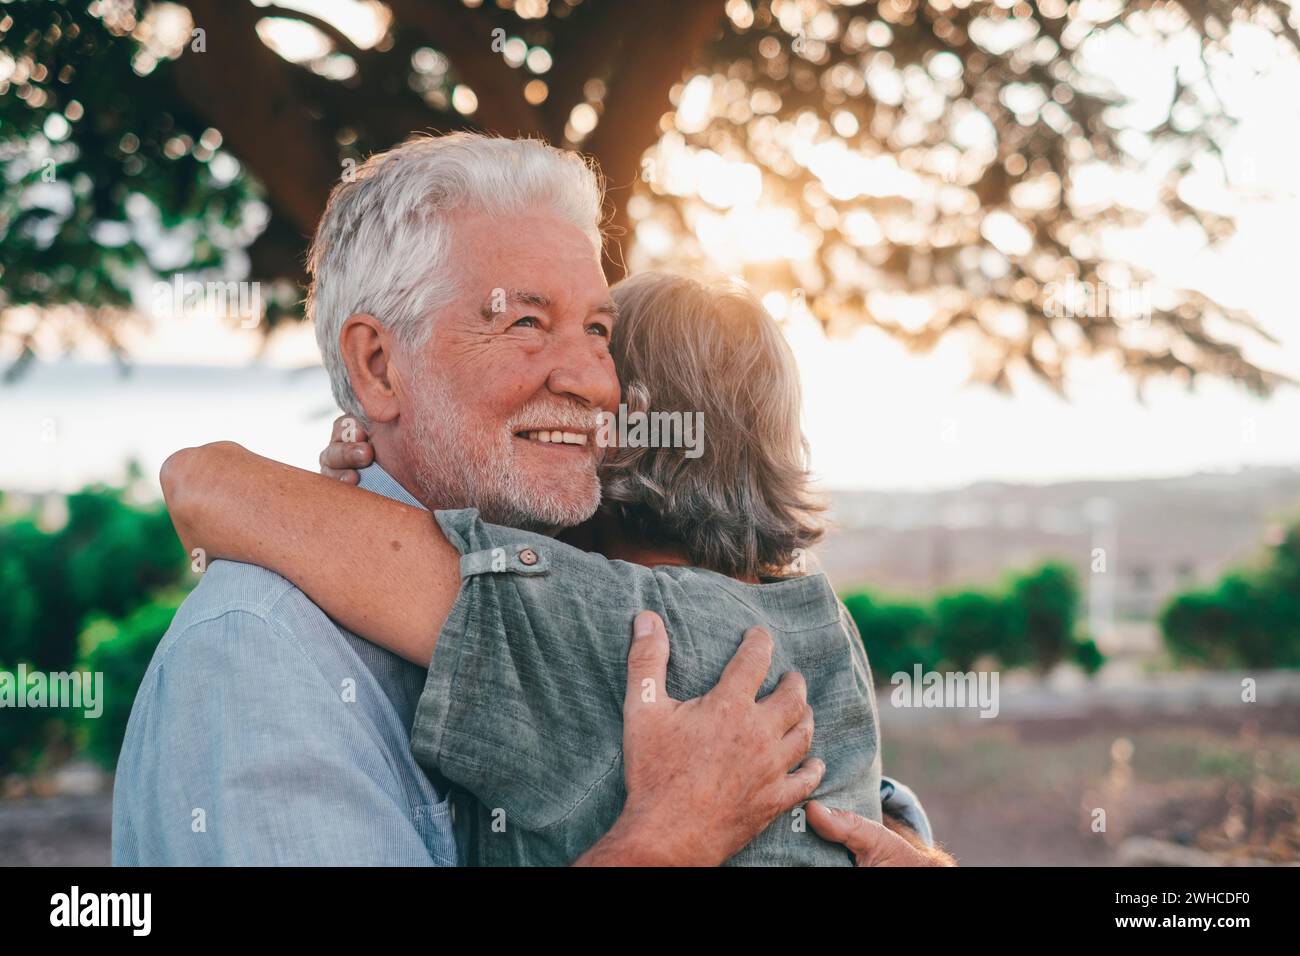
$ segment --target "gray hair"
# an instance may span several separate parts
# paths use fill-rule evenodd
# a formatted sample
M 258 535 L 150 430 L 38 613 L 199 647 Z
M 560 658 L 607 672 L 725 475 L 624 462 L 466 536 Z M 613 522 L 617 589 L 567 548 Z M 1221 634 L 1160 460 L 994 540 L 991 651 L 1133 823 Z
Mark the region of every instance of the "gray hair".
M 603 185 L 598 171 L 578 154 L 550 147 L 540 140 L 506 138 L 458 131 L 444 136 L 418 136 L 388 151 L 373 155 L 333 189 L 311 246 L 307 268 L 311 276 L 306 303 L 336 402 L 346 412 L 364 419 L 343 361 L 339 339 L 344 322 L 353 314 L 370 314 L 394 334 L 404 349 L 417 350 L 428 342 L 431 314 L 457 297 L 457 270 L 450 265 L 453 247 L 449 214 L 462 206 L 506 216 L 542 205 L 588 233 L 598 254 L 601 248 Z
M 702 413 L 708 432 L 700 458 L 688 459 L 678 447 L 635 447 L 612 449 L 603 467 L 603 499 L 633 535 L 651 543 L 681 547 L 693 564 L 739 578 L 778 573 L 823 534 L 821 502 L 811 493 L 807 443 L 800 428 L 800 386 L 794 357 L 782 333 L 752 292 L 740 283 L 721 279 L 707 281 L 647 272 L 621 281 L 611 291 L 620 311 L 610 344 L 629 408 L 649 406 L 656 412 Z

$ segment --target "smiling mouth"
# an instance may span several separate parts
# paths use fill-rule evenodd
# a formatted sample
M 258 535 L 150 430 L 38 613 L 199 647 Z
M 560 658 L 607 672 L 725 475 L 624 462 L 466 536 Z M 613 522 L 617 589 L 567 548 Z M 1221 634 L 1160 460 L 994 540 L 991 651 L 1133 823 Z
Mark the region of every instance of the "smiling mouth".
M 516 432 L 514 437 L 537 444 L 543 444 L 584 447 L 589 444 L 589 433 L 555 429 L 548 429 L 544 430 L 528 430 Z

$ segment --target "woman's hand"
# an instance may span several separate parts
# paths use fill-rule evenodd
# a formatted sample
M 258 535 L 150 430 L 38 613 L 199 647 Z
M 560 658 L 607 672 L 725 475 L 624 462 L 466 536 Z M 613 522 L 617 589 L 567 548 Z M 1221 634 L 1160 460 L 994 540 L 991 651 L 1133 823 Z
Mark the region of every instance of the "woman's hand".
M 322 451 L 319 459 L 321 475 L 347 484 L 356 485 L 359 481 L 359 470 L 374 462 L 374 450 L 362 423 L 354 416 L 344 415 L 334 420 L 330 444 Z

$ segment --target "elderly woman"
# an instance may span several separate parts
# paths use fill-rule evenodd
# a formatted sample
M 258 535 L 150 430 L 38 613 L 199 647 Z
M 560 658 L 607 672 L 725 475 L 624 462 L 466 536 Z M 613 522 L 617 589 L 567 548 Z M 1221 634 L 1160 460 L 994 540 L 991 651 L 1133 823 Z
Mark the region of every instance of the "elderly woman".
M 732 284 L 645 273 L 612 290 L 620 314 L 610 343 L 626 403 L 635 410 L 703 417 L 704 441 L 690 449 L 629 443 L 607 450 L 602 467 L 603 504 L 595 517 L 562 542 L 538 533 L 487 524 L 474 509 L 428 512 L 356 490 L 336 487 L 228 444 L 207 446 L 167 491 L 173 517 L 187 547 L 200 543 L 210 556 L 257 563 L 292 580 L 329 614 L 372 641 L 429 668 L 412 733 L 412 748 L 427 770 L 455 788 L 460 842 L 469 863 L 482 865 L 567 864 L 613 825 L 625 801 L 621 740 L 628 623 L 642 607 L 658 612 L 673 638 L 665 688 L 647 681 L 642 695 L 699 696 L 715 684 L 747 627 L 764 625 L 776 644 L 766 692 L 786 670 L 802 673 L 816 721 L 811 750 L 827 767 L 817 798 L 874 820 L 881 820 L 877 714 L 867 659 L 853 624 L 822 573 L 802 574 L 804 551 L 821 536 L 799 422 L 800 389 L 792 355 L 778 328 L 750 292 Z M 777 821 L 730 861 L 736 864 L 847 865 L 845 849 L 816 837 L 798 812 Z M 350 596 L 368 594 L 363 608 Z

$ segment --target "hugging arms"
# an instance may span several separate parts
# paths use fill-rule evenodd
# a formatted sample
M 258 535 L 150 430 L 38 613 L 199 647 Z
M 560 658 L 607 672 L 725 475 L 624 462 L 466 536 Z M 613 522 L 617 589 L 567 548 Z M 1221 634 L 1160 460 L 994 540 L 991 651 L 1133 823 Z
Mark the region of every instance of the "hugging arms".
M 259 565 L 287 578 L 339 623 L 425 668 L 460 588 L 460 555 L 428 512 L 257 456 L 229 442 L 176 453 L 163 469 L 163 486 L 177 530 L 188 551 L 202 548 L 208 561 L 229 560 Z M 776 818 L 806 800 L 817 788 L 825 768 L 816 758 L 787 774 L 804 756 L 812 737 L 812 716 L 801 677 L 787 673 L 772 694 L 754 701 L 772 660 L 772 638 L 761 630 L 749 630 L 714 690 L 682 703 L 665 694 L 646 696 L 644 687 L 665 688 L 669 648 L 662 621 L 654 614 L 639 615 L 628 658 L 623 731 L 627 803 L 609 832 L 577 858 L 578 863 L 658 863 L 714 865 L 732 856 Z M 949 859 L 924 846 L 907 827 L 886 813 L 882 825 L 853 814 L 835 814 L 816 800 L 807 809 L 809 826 L 827 840 L 845 844 L 859 862 L 881 865 L 937 865 Z M 336 442 L 322 461 L 337 461 L 348 452 Z

